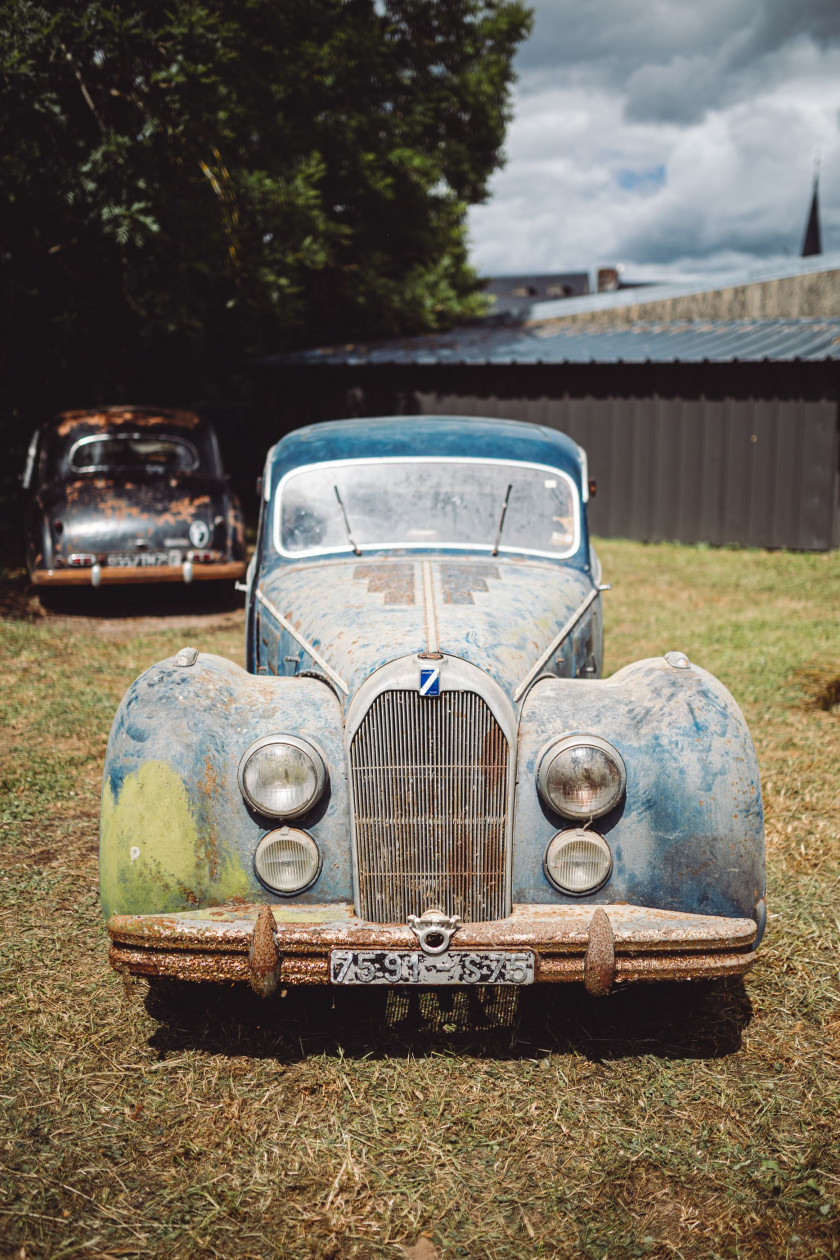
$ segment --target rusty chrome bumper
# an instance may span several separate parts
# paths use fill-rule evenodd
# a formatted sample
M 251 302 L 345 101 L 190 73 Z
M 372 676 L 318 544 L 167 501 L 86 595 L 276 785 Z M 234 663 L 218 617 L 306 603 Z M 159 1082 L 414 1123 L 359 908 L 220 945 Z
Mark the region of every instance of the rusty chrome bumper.
M 418 941 L 408 926 L 371 923 L 358 919 L 349 904 L 261 906 L 249 904 L 162 915 L 115 915 L 109 920 L 110 962 L 120 973 L 196 980 L 245 982 L 265 997 L 284 985 L 329 984 L 329 956 L 331 948 L 418 950 Z M 583 981 L 591 994 L 605 994 L 616 984 L 628 981 L 685 980 L 741 975 L 753 965 L 757 923 L 751 919 L 700 915 L 620 904 L 607 906 L 518 904 L 507 919 L 462 925 L 453 941 L 452 950 L 534 950 L 536 982 Z
M 32 574 L 32 585 L 43 587 L 100 586 L 133 583 L 186 582 L 217 580 L 237 580 L 245 574 L 246 566 L 244 561 L 187 563 L 175 565 L 121 566 L 98 565 L 69 569 L 35 569 Z M 94 579 L 94 568 L 97 572 Z

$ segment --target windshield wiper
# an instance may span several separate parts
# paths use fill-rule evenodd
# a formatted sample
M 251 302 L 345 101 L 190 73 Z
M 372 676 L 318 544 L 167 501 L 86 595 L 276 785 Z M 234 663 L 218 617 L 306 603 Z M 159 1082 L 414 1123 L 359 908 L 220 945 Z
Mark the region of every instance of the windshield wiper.
M 501 539 L 504 523 L 512 488 L 512 484 L 508 484 L 501 512 L 498 527 L 493 548 L 491 554 L 494 556 L 498 555 L 499 545 Z
M 361 550 L 355 541 L 352 535 L 347 515 L 337 486 L 334 484 L 334 490 L 341 514 L 344 525 L 347 538 L 353 549 L 354 553 L 358 556 L 362 555 Z

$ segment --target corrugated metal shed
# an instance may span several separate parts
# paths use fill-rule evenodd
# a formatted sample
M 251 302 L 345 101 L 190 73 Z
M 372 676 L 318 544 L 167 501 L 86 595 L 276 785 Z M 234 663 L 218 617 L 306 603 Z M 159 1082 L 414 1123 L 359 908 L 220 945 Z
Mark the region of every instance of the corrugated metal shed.
M 487 324 L 455 330 L 449 334 L 364 345 L 325 348 L 267 358 L 263 364 L 403 365 L 416 364 L 563 364 L 789 362 L 840 360 L 840 319 L 777 319 L 769 320 L 697 321 L 634 324 L 606 328 L 584 325 L 554 323 L 517 328 Z
M 820 550 L 840 545 L 840 317 L 703 319 L 600 323 L 548 318 L 536 323 L 532 322 L 493 320 L 438 336 L 306 351 L 261 361 L 265 415 L 274 415 L 282 432 L 315 419 L 367 415 L 461 414 L 526 420 L 561 430 L 587 449 L 598 492 L 589 514 L 594 531 L 606 536 Z M 792 263 L 788 271 L 802 275 L 825 270 L 825 258 Z M 579 299 L 558 302 L 564 312 Z

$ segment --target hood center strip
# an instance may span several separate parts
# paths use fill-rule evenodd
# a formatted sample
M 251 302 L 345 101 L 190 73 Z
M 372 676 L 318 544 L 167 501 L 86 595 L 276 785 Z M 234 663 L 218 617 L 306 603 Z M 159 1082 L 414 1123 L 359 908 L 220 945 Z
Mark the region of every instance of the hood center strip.
M 422 561 L 423 592 L 424 610 L 424 625 L 426 640 L 426 650 L 428 654 L 433 655 L 439 653 L 439 642 L 437 618 L 434 592 L 432 567 L 430 561 Z
M 312 659 L 345 694 L 349 696 L 349 686 L 344 680 L 328 663 L 312 644 L 308 642 L 265 596 L 258 588 L 256 595 L 258 601 L 296 641 Z

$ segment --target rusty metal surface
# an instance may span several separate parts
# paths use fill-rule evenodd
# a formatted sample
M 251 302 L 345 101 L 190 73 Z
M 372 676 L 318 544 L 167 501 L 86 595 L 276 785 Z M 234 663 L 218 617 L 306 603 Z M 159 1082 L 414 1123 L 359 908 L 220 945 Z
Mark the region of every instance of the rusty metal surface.
M 589 937 L 584 962 L 584 982 L 588 993 L 593 996 L 604 996 L 609 993 L 615 978 L 616 970 L 615 940 L 608 915 L 602 907 L 597 907 L 593 915 L 589 927 Z
M 168 565 L 151 566 L 130 566 L 110 567 L 104 564 L 100 569 L 99 586 L 131 583 L 168 582 L 184 582 L 183 565 L 172 566 Z M 30 577 L 35 586 L 91 586 L 91 569 L 35 569 Z M 245 561 L 192 564 L 192 581 L 235 580 L 244 576 L 246 568 Z
M 757 934 L 753 919 L 723 919 L 717 916 L 693 915 L 641 906 L 599 906 L 615 943 L 617 963 L 637 955 L 649 959 L 667 955 L 692 956 L 748 950 Z M 269 907 L 242 905 L 168 915 L 112 915 L 107 931 L 115 945 L 177 953 L 231 955 L 248 954 L 258 916 Z M 418 949 L 417 938 L 409 925 L 375 924 L 356 918 L 350 905 L 301 907 L 271 906 L 277 946 L 285 961 L 288 955 L 327 954 L 330 949 Z M 538 953 L 574 957 L 581 968 L 589 945 L 593 915 L 591 906 L 515 906 L 513 916 L 483 924 L 462 924 L 457 935 L 457 949 L 533 949 Z
M 414 690 L 387 690 L 371 704 L 351 743 L 359 905 L 362 914 L 377 921 L 404 922 L 432 906 L 470 920 L 496 920 L 507 912 L 507 833 L 510 748 L 484 699 L 470 691 L 443 691 L 431 704 Z
M 383 604 L 390 605 L 410 606 L 415 604 L 415 566 L 411 564 L 397 563 L 389 563 L 376 564 L 367 563 L 356 565 L 353 574 L 354 581 L 366 581 L 368 592 L 382 595 Z
M 275 928 L 273 916 L 268 906 L 263 906 L 258 914 L 249 946 L 249 979 L 251 987 L 259 996 L 266 997 L 271 996 L 277 988 L 280 969 L 280 955 L 275 938 Z
M 273 973 L 268 988 L 263 989 L 254 983 L 254 975 L 247 952 L 220 951 L 212 953 L 193 949 L 145 948 L 113 942 L 110 951 L 110 962 L 118 972 L 150 977 L 158 976 L 200 981 L 249 983 L 261 996 L 267 996 L 279 986 L 329 984 L 329 951 L 315 952 L 310 945 L 308 951 L 281 954 L 278 970 Z M 536 952 L 536 982 L 541 983 L 585 983 L 591 993 L 600 995 L 621 984 L 633 981 L 685 981 L 743 975 L 754 965 L 756 954 L 745 949 L 682 953 L 661 951 L 648 954 L 616 954 L 613 977 L 609 987 L 591 988 L 591 973 L 587 974 L 586 957 L 584 953 L 553 954 L 547 949 Z
M 57 416 L 55 422 L 56 431 L 61 437 L 76 436 L 81 434 L 133 426 L 141 420 L 144 426 L 159 427 L 176 427 L 190 430 L 200 426 L 200 418 L 193 412 L 181 409 L 162 409 L 129 406 L 64 411 Z

